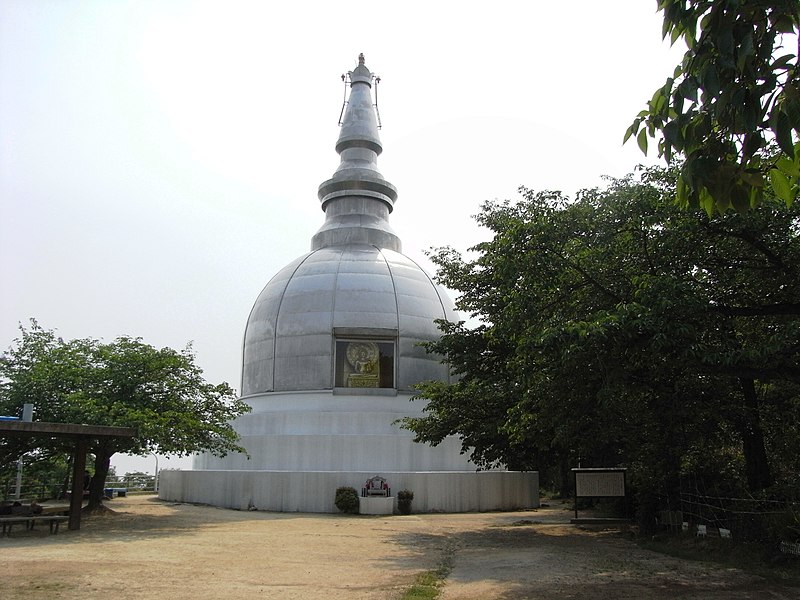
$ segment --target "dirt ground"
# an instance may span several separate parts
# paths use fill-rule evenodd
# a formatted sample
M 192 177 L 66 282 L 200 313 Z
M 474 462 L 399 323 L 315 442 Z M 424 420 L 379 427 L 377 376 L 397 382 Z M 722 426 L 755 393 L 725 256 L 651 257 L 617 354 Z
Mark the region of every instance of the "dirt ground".
M 800 590 L 739 571 L 703 563 L 684 561 L 641 549 L 617 529 L 579 528 L 568 524 L 570 513 L 561 505 L 524 512 L 455 514 L 429 514 L 385 517 L 244 512 L 160 501 L 152 496 L 133 496 L 108 502 L 115 513 L 85 518 L 80 531 L 63 530 L 50 536 L 45 526 L 30 532 L 15 528 L 10 537 L 0 539 L 0 598 L 17 600 L 109 598 L 166 599 L 386 599 L 399 598 L 419 573 L 447 563 L 453 567 L 444 585 L 443 600 L 511 599 L 763 599 L 798 600 Z

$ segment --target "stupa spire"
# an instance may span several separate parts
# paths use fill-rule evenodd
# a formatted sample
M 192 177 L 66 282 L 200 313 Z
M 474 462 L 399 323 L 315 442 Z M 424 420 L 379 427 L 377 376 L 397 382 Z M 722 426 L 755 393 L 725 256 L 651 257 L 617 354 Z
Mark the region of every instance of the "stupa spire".
M 351 88 L 341 123 L 341 129 L 335 148 L 342 160 L 331 178 L 320 185 L 318 195 L 327 219 L 312 239 L 312 250 L 334 245 L 353 243 L 367 243 L 378 247 L 401 251 L 401 242 L 388 223 L 388 216 L 397 197 L 397 189 L 384 178 L 377 168 L 377 157 L 383 150 L 379 135 L 378 115 L 372 97 L 372 88 L 379 80 L 365 65 L 364 54 L 358 56 L 358 66 L 342 77 Z

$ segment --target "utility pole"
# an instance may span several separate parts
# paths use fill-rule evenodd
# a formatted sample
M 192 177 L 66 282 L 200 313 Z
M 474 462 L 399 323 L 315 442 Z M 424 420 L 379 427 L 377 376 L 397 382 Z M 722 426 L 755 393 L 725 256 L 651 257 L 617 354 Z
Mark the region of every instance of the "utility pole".
M 22 477 L 23 473 L 23 458 L 21 455 L 18 461 L 15 496 L 14 496 L 17 501 L 21 500 Z M 33 410 L 33 404 L 29 403 L 23 404 L 23 409 L 22 422 L 32 422 Z

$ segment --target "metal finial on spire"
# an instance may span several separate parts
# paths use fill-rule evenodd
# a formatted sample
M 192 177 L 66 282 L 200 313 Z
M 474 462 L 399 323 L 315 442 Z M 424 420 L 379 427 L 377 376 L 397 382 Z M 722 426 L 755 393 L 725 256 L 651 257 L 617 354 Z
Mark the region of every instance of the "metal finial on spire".
M 371 89 L 374 83 L 375 99 L 373 105 L 377 118 L 377 126 L 380 130 L 382 126 L 378 104 L 378 84 L 382 81 L 380 77 L 370 71 L 365 65 L 365 59 L 363 51 L 358 57 L 358 68 L 341 75 L 341 78 L 344 84 L 344 97 L 338 121 L 339 126 L 343 125 L 347 107 L 349 103 L 348 90 L 351 89 L 354 83 L 366 83 Z

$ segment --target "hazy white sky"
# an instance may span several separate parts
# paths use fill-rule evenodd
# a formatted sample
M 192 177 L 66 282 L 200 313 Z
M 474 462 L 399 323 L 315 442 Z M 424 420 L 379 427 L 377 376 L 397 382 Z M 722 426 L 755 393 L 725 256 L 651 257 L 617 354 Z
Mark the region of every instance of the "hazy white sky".
M 315 190 L 339 166 L 334 147 L 343 95 L 341 74 L 356 67 L 359 51 L 381 79 L 378 101 L 383 124 L 381 172 L 400 192 L 391 221 L 409 256 L 429 266 L 421 250 L 447 244 L 464 250 L 482 238 L 471 218 L 483 200 L 513 197 L 518 186 L 569 191 L 602 184 L 602 175 L 622 176 L 645 160 L 633 143 L 621 146 L 624 130 L 678 61 L 682 50 L 662 42 L 655 0 L 597 0 L 367 3 L 144 0 L 0 0 L 0 348 L 7 348 L 31 316 L 66 338 L 135 335 L 154 345 L 181 348 L 191 340 L 208 380 L 239 386 L 242 335 L 248 313 L 260 290 L 283 265 L 309 250 L 310 238 L 324 220 Z M 155 459 L 113 458 L 118 472 L 153 469 Z M 161 460 L 160 467 L 188 464 Z

